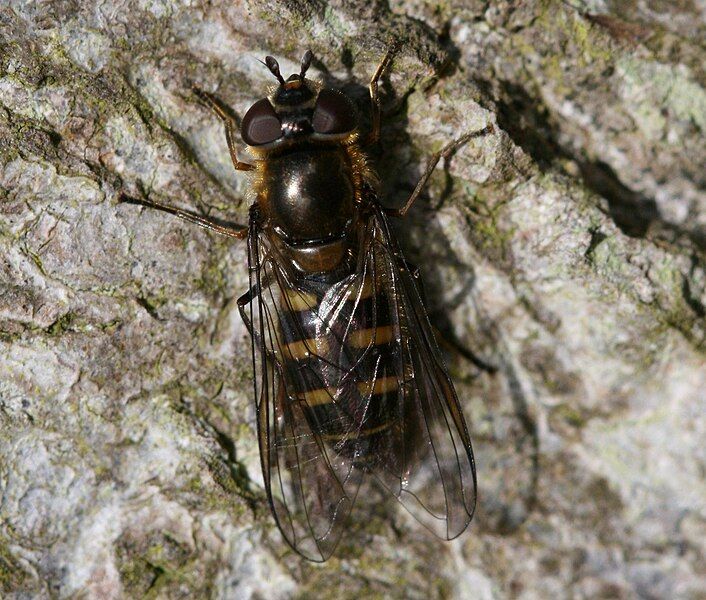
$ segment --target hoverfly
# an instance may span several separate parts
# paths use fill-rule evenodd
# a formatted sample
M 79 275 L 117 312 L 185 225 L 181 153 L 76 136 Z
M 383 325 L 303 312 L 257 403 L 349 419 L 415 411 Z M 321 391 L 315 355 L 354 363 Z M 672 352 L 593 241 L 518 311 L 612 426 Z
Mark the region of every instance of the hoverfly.
M 406 205 L 396 210 L 383 207 L 375 193 L 375 177 L 363 149 L 380 140 L 379 80 L 393 58 L 389 51 L 370 80 L 371 131 L 361 139 L 354 106 L 347 96 L 305 77 L 313 57 L 310 50 L 303 56 L 300 72 L 284 80 L 276 60 L 268 55 L 264 63 L 278 82 L 270 95 L 253 104 L 242 119 L 239 131 L 253 159 L 242 163 L 236 152 L 234 119 L 213 96 L 196 88 L 194 93 L 222 119 L 234 169 L 251 172 L 256 199 L 250 209 L 248 226 L 230 226 L 186 210 L 148 200 L 121 196 L 121 200 L 163 210 L 215 232 L 247 240 L 250 287 L 237 303 L 251 335 L 259 448 L 266 493 L 277 525 L 292 549 L 312 561 L 326 561 L 335 549 L 362 483 L 371 481 L 393 495 L 418 520 L 441 538 L 453 539 L 464 531 L 472 518 L 476 501 L 476 473 L 469 432 L 422 303 L 415 269 L 407 265 L 389 225 L 388 216 L 403 217 L 418 196 L 438 161 L 475 135 L 485 134 L 490 128 L 462 136 L 433 157 Z

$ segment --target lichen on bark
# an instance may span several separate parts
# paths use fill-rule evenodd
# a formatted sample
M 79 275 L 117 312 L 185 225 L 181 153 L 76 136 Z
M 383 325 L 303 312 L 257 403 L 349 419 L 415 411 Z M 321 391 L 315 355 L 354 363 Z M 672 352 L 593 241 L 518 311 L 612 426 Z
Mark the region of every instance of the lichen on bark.
M 40 3 L 0 3 L 0 530 L 0 595 L 10 598 L 603 597 L 697 598 L 706 588 L 706 458 L 702 450 L 706 428 L 706 179 L 706 81 L 703 43 L 706 17 L 700 3 L 527 0 L 522 2 L 466 0 L 176 2 L 171 0 L 89 3 L 51 0 Z M 189 93 L 192 83 L 214 93 L 241 115 L 273 82 L 257 59 L 274 54 L 288 73 L 308 47 L 317 56 L 311 72 L 354 97 L 365 117 L 367 80 L 393 40 L 402 44 L 382 88 L 386 113 L 381 149 L 374 154 L 384 201 L 398 206 L 411 191 L 428 155 L 463 133 L 492 124 L 494 133 L 475 138 L 437 169 L 425 197 L 398 231 L 406 254 L 421 269 L 433 323 L 460 350 L 447 356 L 471 429 L 478 463 L 480 504 L 470 531 L 450 544 L 431 538 L 394 506 L 379 508 L 324 566 L 309 565 L 290 552 L 275 529 L 260 486 L 248 338 L 235 303 L 247 285 L 245 248 L 159 214 L 115 202 L 121 189 L 244 223 L 250 201 L 247 176 L 232 171 L 220 123 Z M 468 358 L 469 352 L 497 368 L 487 373 Z

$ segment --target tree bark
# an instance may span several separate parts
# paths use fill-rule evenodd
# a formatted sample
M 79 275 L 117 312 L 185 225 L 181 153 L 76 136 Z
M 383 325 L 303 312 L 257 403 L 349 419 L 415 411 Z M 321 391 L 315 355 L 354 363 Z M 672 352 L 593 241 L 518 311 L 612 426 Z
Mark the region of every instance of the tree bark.
M 193 1 L 48 1 L 40 3 L 0 3 L 0 559 L 0 593 L 9 598 L 173 598 L 398 597 L 403 598 L 606 597 L 697 598 L 706 588 L 706 358 L 706 136 L 705 9 L 702 2 L 527 1 Z M 382 507 L 350 534 L 325 566 L 308 564 L 289 551 L 273 524 L 262 489 L 254 419 L 249 339 L 235 304 L 248 285 L 245 244 L 216 236 L 167 215 L 116 202 L 122 190 L 243 224 L 252 201 L 247 174 L 232 170 L 221 123 L 191 95 L 191 84 L 213 93 L 241 116 L 274 82 L 258 59 L 276 55 L 286 77 L 309 47 L 316 57 L 310 73 L 355 98 L 367 123 L 367 82 L 385 51 L 396 40 L 401 46 L 381 87 L 384 111 L 381 145 L 372 157 L 386 204 L 402 205 L 433 152 L 464 134 L 493 125 L 439 165 L 424 196 L 397 229 L 408 260 L 420 266 L 432 321 L 452 349 L 446 357 L 471 429 L 478 466 L 480 504 L 469 533 L 450 543 L 435 540 L 396 506 Z

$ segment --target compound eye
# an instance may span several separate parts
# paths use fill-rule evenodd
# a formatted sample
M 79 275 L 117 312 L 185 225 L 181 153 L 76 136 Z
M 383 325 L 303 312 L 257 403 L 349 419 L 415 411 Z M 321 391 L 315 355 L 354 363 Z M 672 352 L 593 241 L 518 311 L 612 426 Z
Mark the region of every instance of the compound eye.
M 312 126 L 315 132 L 319 133 L 330 134 L 344 133 L 352 131 L 356 127 L 355 112 L 353 106 L 346 96 L 339 92 L 331 90 L 322 90 L 318 96 L 316 105 L 312 120 Z
M 261 99 L 250 108 L 242 119 L 241 128 L 241 135 L 245 143 L 251 146 L 256 146 L 266 144 L 274 141 L 281 137 L 281 124 L 270 102 L 266 99 Z

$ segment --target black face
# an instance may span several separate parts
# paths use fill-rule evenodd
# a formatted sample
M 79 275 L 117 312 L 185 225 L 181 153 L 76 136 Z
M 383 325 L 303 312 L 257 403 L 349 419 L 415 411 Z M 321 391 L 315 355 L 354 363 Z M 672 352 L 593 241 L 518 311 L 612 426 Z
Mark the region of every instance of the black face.
M 349 99 L 340 92 L 326 89 L 319 91 L 317 96 L 315 85 L 303 77 L 313 57 L 309 50 L 302 60 L 302 68 L 299 74 L 293 74 L 285 81 L 279 72 L 279 66 L 274 58 L 268 56 L 265 63 L 280 83 L 271 101 L 266 98 L 259 100 L 248 111 L 241 122 L 241 134 L 245 143 L 251 146 L 260 146 L 272 143 L 280 139 L 292 138 L 315 134 L 323 136 L 336 136 L 352 132 L 356 126 L 355 110 Z

